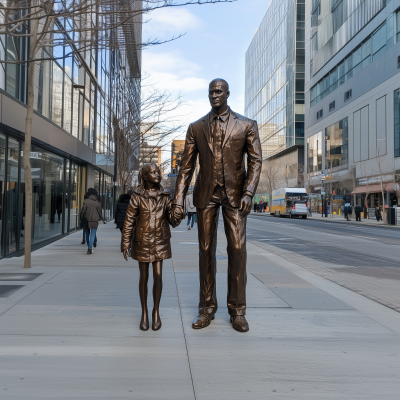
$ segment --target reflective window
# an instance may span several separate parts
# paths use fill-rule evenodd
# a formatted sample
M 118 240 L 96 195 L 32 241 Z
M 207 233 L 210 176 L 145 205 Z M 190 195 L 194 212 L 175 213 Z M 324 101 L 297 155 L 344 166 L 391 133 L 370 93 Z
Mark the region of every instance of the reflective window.
M 394 93 L 394 156 L 396 157 L 400 157 L 400 90 L 396 90 Z
M 5 253 L 7 254 L 17 251 L 17 246 L 18 234 L 19 234 L 17 206 L 18 196 L 18 180 L 19 158 L 19 144 L 15 139 L 9 138 L 8 140 L 7 163 L 7 182 L 5 195 L 6 199 L 6 220 L 5 218 L 6 226 L 6 246 Z
M 6 189 L 5 190 L 6 180 L 5 174 L 6 150 L 6 137 L 0 133 L 0 239 L 0 256 L 4 256 L 3 241 L 3 228 L 5 225 L 5 218 L 6 220 L 5 211 L 6 211 L 5 206 L 5 198 L 4 194 Z
M 63 158 L 32 145 L 31 159 L 33 194 L 33 232 L 32 243 L 37 243 L 62 234 L 62 221 L 65 210 L 63 203 L 64 179 L 64 160 Z
M 384 24 L 376 31 L 375 31 L 372 37 L 373 49 L 373 60 L 374 60 L 381 54 L 385 51 L 386 41 L 386 25 Z
M 322 171 L 322 132 L 318 132 L 318 133 L 308 138 L 307 139 L 307 173 L 313 173 L 318 171 Z
M 328 169 L 344 165 L 348 163 L 348 119 L 346 118 L 325 129 L 325 164 Z

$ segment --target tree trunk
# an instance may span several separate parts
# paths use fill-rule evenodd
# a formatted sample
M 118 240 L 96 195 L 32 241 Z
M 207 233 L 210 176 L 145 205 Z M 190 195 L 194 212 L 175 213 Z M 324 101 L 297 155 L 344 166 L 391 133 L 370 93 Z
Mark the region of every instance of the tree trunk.
M 33 62 L 28 63 L 27 92 L 27 112 L 25 122 L 25 136 L 23 156 L 23 164 L 25 175 L 25 249 L 24 268 L 31 268 L 31 246 L 32 224 L 32 178 L 30 160 L 30 155 L 32 131 L 33 110 L 34 102 L 34 86 L 33 82 L 35 63 Z

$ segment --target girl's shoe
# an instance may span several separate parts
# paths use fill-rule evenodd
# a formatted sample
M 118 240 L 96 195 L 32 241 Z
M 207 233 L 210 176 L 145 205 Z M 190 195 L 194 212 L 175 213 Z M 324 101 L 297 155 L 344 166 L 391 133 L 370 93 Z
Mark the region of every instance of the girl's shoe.
M 146 315 L 142 315 L 140 323 L 140 329 L 143 331 L 147 331 L 149 328 L 149 323 L 147 313 Z
M 155 331 L 159 330 L 160 329 L 162 325 L 158 310 L 153 310 L 152 315 L 152 330 Z

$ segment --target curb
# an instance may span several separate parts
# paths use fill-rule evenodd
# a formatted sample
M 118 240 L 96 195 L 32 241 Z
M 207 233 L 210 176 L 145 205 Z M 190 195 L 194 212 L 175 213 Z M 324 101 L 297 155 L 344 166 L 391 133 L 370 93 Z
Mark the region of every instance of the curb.
M 340 224 L 345 224 L 359 226 L 359 223 L 350 221 L 342 222 L 336 221 L 329 218 L 321 217 L 321 219 L 316 219 L 312 217 L 308 217 L 306 221 L 313 221 L 311 220 Z M 386 229 L 390 229 L 399 230 L 400 226 L 386 225 L 377 225 L 367 224 L 363 226 L 369 227 Z M 264 214 L 258 213 L 252 213 L 248 215 L 251 216 L 266 217 L 270 217 L 273 218 L 273 216 L 268 213 L 262 213 Z

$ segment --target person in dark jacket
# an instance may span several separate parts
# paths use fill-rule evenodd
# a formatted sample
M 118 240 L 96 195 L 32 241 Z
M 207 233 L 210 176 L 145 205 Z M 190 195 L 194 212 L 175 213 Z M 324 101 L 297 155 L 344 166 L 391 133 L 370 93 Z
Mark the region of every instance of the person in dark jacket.
M 121 234 L 123 229 L 127 208 L 128 210 L 129 203 L 133 192 L 130 189 L 126 194 L 122 194 L 119 198 L 116 208 L 115 215 L 115 220 L 116 228 L 121 230 Z
M 254 205 L 254 212 L 256 213 L 258 209 L 258 204 L 255 200 Z
M 356 221 L 360 221 L 361 223 L 361 215 L 362 207 L 360 205 L 356 205 L 354 208 L 356 217 Z
M 103 219 L 100 201 L 100 198 L 96 190 L 91 187 L 88 191 L 88 197 L 84 201 L 82 209 L 80 215 L 82 224 L 86 232 L 86 239 L 88 247 L 87 254 L 94 254 L 92 249 L 96 236 L 100 219 L 105 223 L 104 219 Z M 90 236 L 88 235 L 90 230 Z

